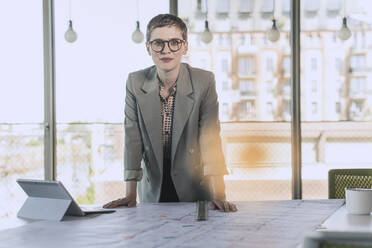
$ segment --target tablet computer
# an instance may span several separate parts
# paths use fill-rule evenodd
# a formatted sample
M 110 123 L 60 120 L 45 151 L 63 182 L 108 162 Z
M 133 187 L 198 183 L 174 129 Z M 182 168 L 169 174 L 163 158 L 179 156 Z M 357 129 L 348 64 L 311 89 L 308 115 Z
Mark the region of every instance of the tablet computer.
M 70 200 L 70 203 L 66 212 L 65 215 L 78 216 L 84 216 L 88 214 L 99 213 L 110 213 L 116 211 L 112 209 L 98 208 L 90 208 L 86 207 L 82 208 L 79 206 L 60 181 L 37 180 L 31 179 L 18 179 L 17 182 L 27 195 L 33 199 L 38 198 L 45 198 L 45 200 L 49 199 L 62 200 Z M 27 211 L 40 211 L 40 209 L 27 209 Z

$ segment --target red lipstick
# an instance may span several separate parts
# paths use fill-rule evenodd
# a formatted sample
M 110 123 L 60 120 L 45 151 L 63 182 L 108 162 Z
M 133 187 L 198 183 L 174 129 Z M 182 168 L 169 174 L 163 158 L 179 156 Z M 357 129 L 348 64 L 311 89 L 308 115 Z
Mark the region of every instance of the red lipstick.
M 160 60 L 165 63 L 167 63 L 173 60 L 173 58 L 169 58 L 165 57 L 166 58 L 161 58 Z

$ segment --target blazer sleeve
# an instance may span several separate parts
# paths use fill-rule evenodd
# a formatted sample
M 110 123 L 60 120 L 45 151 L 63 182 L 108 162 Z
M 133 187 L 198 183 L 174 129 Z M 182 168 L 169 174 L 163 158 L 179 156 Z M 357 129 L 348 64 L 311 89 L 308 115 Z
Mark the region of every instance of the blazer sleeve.
M 124 180 L 127 181 L 133 180 L 138 181 L 142 180 L 143 171 L 142 173 L 141 163 L 143 152 L 143 145 L 139 126 L 138 119 L 138 111 L 136 98 L 133 87 L 134 82 L 132 78 L 132 74 L 129 74 L 126 85 L 125 110 L 125 119 L 124 123 L 125 131 L 124 161 Z
M 220 124 L 218 114 L 218 102 L 214 74 L 210 73 L 208 76 L 208 87 L 205 96 L 202 101 L 201 105 L 199 121 L 199 130 L 200 134 L 199 139 L 201 154 L 204 170 L 204 176 L 211 176 L 224 175 L 228 174 L 222 149 L 220 134 Z

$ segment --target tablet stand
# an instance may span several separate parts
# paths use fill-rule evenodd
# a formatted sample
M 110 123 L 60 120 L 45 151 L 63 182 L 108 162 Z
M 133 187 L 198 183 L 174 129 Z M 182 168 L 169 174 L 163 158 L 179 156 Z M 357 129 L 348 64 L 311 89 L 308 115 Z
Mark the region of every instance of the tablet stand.
M 48 220 L 54 220 L 61 221 L 64 216 L 69 208 L 70 204 L 71 204 L 72 200 L 64 199 L 46 198 L 34 197 L 28 197 L 16 216 L 29 219 Z

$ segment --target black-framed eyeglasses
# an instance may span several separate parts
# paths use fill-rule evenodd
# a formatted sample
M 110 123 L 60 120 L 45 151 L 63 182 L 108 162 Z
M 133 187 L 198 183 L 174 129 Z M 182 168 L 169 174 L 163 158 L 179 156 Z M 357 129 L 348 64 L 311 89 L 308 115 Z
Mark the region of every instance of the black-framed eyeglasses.
M 180 39 L 174 39 L 166 40 L 156 39 L 149 42 L 151 49 L 155 52 L 159 53 L 163 51 L 165 47 L 165 43 L 167 43 L 169 48 L 171 52 L 175 52 L 179 51 L 182 47 L 182 46 L 185 41 Z

